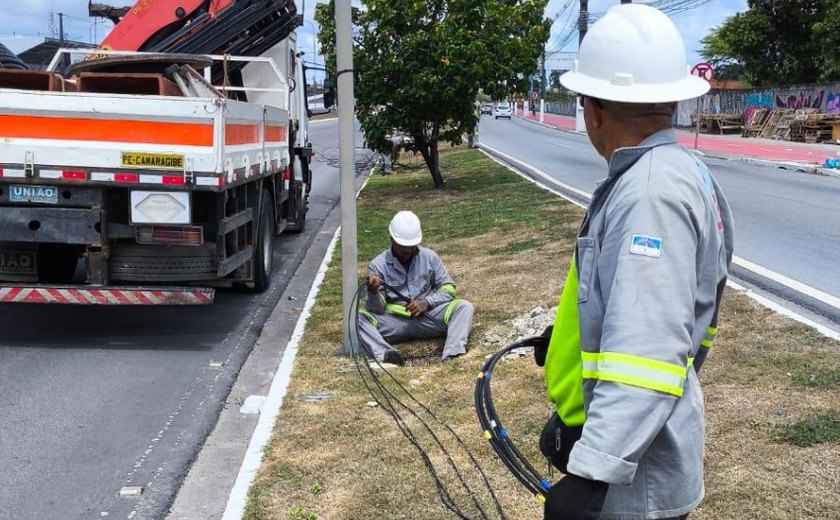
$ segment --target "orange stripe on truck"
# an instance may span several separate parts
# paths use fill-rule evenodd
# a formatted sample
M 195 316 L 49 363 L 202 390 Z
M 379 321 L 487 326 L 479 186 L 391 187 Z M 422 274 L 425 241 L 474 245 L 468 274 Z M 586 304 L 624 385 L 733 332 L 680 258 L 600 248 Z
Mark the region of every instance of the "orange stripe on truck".
M 237 124 L 227 124 L 225 127 L 225 145 L 235 145 L 256 144 L 260 143 L 259 129 L 259 125 Z
M 0 115 L 0 138 L 21 138 L 90 141 L 174 145 L 213 146 L 213 125 L 204 123 L 160 122 L 129 120 L 113 120 L 27 116 L 17 115 Z
M 285 127 L 281 126 L 266 126 L 265 134 L 265 140 L 268 142 L 285 142 L 286 138 L 286 131 Z

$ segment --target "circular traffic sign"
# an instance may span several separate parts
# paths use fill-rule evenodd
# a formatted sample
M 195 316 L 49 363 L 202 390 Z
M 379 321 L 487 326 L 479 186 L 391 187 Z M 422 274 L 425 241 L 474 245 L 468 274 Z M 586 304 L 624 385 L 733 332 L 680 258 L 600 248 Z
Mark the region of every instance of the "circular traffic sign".
M 711 64 L 707 62 L 702 62 L 695 65 L 691 70 L 691 74 L 702 78 L 709 82 L 713 79 L 714 75 L 714 70 Z

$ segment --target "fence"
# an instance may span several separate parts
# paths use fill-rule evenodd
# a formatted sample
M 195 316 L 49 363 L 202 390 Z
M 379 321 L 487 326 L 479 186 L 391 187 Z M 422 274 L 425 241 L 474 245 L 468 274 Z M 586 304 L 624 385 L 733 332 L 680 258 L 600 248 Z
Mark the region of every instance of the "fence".
M 840 82 L 815 84 L 791 85 L 766 89 L 742 90 L 715 90 L 700 98 L 700 113 L 711 114 L 744 114 L 747 108 L 816 108 L 825 113 L 840 113 Z M 680 102 L 674 117 L 674 125 L 687 127 L 691 125 L 692 116 L 697 113 L 697 100 Z M 571 116 L 575 115 L 575 100 L 546 103 L 546 112 Z

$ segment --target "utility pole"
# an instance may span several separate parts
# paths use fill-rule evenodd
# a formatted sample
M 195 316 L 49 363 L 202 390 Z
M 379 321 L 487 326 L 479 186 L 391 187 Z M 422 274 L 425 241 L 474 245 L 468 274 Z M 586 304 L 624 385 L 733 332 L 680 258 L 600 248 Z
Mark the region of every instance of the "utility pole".
M 354 91 L 352 24 L 351 13 L 351 0 L 335 0 L 337 74 L 339 130 L 341 229 L 344 352 L 357 355 L 350 342 L 350 331 L 355 325 L 355 312 L 350 308 L 358 286 L 357 232 L 355 178 Z
M 580 0 L 580 11 L 578 23 L 579 33 L 579 48 L 586 34 L 588 27 L 588 0 Z M 575 106 L 575 131 L 582 132 L 586 130 L 582 106 L 581 108 L 580 97 L 578 97 Z
M 544 47 L 541 58 L 541 80 L 540 101 L 544 100 L 547 88 L 546 87 L 547 83 L 546 76 L 546 52 Z

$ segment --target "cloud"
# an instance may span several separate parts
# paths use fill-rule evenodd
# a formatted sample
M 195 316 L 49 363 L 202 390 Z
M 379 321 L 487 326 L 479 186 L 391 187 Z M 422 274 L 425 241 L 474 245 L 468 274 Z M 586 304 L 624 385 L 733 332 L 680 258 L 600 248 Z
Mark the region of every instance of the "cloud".
M 100 41 L 107 32 L 110 22 L 94 24 L 95 20 L 87 15 L 87 2 L 76 0 L 0 0 L 0 35 L 28 35 L 51 36 L 50 11 L 54 13 L 54 30 L 56 35 L 58 22 L 57 13 L 65 12 L 65 33 L 69 39 L 84 41 Z M 695 63 L 701 60 L 698 52 L 701 47 L 700 41 L 714 27 L 722 23 L 725 18 L 747 8 L 746 0 L 713 0 L 702 7 L 681 13 L 672 17 L 684 38 L 689 55 L 689 63 Z M 298 31 L 298 48 L 306 53 L 306 60 L 311 62 L 313 44 L 317 27 L 314 21 L 315 6 L 327 0 L 296 0 L 299 9 L 305 8 L 305 23 Z M 566 28 L 576 28 L 578 0 L 550 0 L 546 12 L 548 16 L 555 16 L 568 3 L 569 7 L 552 28 L 552 41 L 556 40 Z M 562 50 L 571 54 L 552 57 L 548 68 L 561 68 L 569 65 L 577 48 L 577 36 L 575 31 L 568 46 Z M 618 0 L 589 0 L 589 11 L 595 16 L 616 4 Z M 132 0 L 110 0 L 114 5 L 131 4 Z M 317 57 L 317 63 L 323 63 L 323 57 Z
M 712 0 L 701 7 L 676 14 L 671 17 L 683 37 L 688 54 L 688 61 L 693 64 L 702 61 L 698 51 L 702 48 L 701 41 L 709 32 L 713 28 L 719 25 L 729 16 L 747 9 L 747 0 Z M 567 9 L 561 17 L 552 28 L 552 41 L 556 41 L 560 37 L 569 29 L 574 29 L 575 33 L 568 46 L 562 49 L 565 53 L 554 57 L 551 61 L 551 68 L 562 68 L 569 67 L 577 49 L 577 35 L 576 28 L 579 0 L 550 0 L 547 10 L 547 16 L 553 16 L 562 11 L 565 5 L 570 5 L 571 9 Z M 597 16 L 616 4 L 616 0 L 589 0 L 589 11 L 591 16 Z M 575 12 L 571 18 L 567 16 L 570 10 Z

